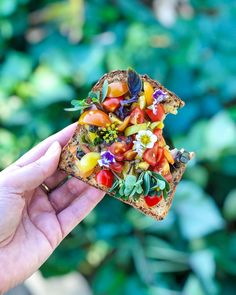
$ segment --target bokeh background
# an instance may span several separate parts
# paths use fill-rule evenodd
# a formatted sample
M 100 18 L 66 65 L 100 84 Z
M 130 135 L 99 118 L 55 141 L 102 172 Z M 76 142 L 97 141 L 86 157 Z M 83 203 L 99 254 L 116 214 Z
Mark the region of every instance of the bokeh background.
M 72 98 L 84 98 L 93 84 L 105 72 L 115 69 L 125 69 L 129 66 L 158 80 L 185 100 L 186 106 L 177 116 L 169 115 L 166 123 L 167 135 L 171 137 L 176 146 L 196 152 L 196 158 L 189 165 L 183 180 L 178 188 L 171 211 L 165 221 L 157 222 L 114 199 L 107 197 L 65 240 L 40 270 L 45 278 L 63 275 L 76 270 L 86 277 L 94 295 L 124 295 L 128 294 L 145 295 L 172 295 L 235 294 L 236 286 L 236 60 L 236 2 L 229 0 L 86 0 L 53 1 L 49 0 L 0 0 L 0 170 L 5 167 L 38 142 L 53 133 L 76 120 L 76 115 L 64 111 Z

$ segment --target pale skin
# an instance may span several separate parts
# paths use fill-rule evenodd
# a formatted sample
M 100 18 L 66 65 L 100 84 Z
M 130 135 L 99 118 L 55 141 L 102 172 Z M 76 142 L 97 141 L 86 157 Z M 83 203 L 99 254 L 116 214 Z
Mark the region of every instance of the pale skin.
M 61 149 L 68 141 L 75 129 L 75 124 L 73 124 L 43 141 L 10 166 L 0 173 L 0 293 L 5 292 L 23 281 L 34 273 L 48 258 L 63 239 L 70 233 L 72 229 L 82 221 L 104 196 L 103 192 L 89 186 L 75 178 L 71 178 L 61 185 L 59 185 L 66 177 L 65 173 L 57 169 L 60 157 Z M 45 193 L 40 186 L 43 182 L 53 190 L 49 193 Z

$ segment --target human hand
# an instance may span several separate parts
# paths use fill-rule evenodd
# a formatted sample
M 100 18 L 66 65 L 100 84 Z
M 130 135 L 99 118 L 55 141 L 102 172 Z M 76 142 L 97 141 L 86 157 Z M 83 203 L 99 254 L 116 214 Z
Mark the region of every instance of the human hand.
M 63 239 L 96 205 L 103 198 L 104 193 L 74 178 L 68 180 L 60 186 L 58 186 L 66 176 L 64 172 L 57 170 L 59 160 L 61 151 L 61 146 L 65 145 L 73 133 L 76 125 L 72 124 L 58 133 L 43 141 L 6 169 L 0 173 L 0 292 L 4 292 L 15 286 L 26 279 L 32 274 L 42 265 Z M 43 183 L 53 190 L 48 194 L 39 186 Z

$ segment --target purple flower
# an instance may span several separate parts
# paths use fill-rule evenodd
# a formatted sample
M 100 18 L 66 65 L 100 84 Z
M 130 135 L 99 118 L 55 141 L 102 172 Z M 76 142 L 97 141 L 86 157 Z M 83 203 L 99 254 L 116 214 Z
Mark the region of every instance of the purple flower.
M 158 90 L 155 90 L 154 94 L 153 92 L 154 103 L 157 104 L 164 100 L 166 98 L 167 94 L 160 89 L 156 89 Z
M 115 162 L 115 158 L 113 154 L 109 151 L 104 151 L 102 152 L 101 153 L 101 158 L 102 159 L 98 160 L 99 165 L 102 166 L 109 167 L 110 164 Z

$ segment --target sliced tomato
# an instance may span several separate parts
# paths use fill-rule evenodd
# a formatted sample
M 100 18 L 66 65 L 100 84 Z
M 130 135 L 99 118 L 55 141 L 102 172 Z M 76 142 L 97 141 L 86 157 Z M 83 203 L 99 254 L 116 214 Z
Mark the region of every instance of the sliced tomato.
M 103 106 L 106 110 L 110 112 L 114 112 L 120 105 L 120 100 L 117 98 L 106 98 L 102 105 L 103 105 Z
M 135 107 L 131 113 L 130 118 L 130 123 L 135 124 L 140 124 L 144 122 L 144 114 L 143 109 L 142 111 L 139 107 Z
M 173 177 L 172 178 L 172 174 L 170 172 L 165 175 L 164 176 L 165 179 L 169 182 L 171 182 Z
M 163 130 L 158 128 L 156 128 L 153 132 L 158 138 L 158 143 L 160 147 L 164 147 L 166 144 L 166 143 L 162 134 Z
M 134 160 L 137 155 L 137 152 L 136 152 L 132 150 L 127 150 L 129 151 L 126 151 L 124 155 L 124 159 L 129 161 Z
M 158 144 L 159 143 L 155 143 L 153 147 L 154 148 L 146 149 L 146 150 L 143 155 L 143 159 L 150 165 L 154 167 L 156 166 L 158 162 L 162 159 L 164 151 L 163 152 L 163 148 L 160 148 Z
M 88 110 L 90 111 L 85 111 L 80 117 L 78 123 L 82 125 L 87 124 L 102 127 L 106 127 L 106 125 L 111 123 L 109 116 L 104 112 L 100 110 Z
M 115 162 L 111 164 L 110 163 L 109 168 L 115 172 L 120 173 L 122 172 L 124 165 L 124 163 L 122 162 Z
M 168 149 L 164 149 L 164 155 L 168 162 L 172 165 L 173 165 L 175 161 L 174 160 L 173 156 L 172 155 Z
M 121 124 L 120 125 L 119 124 L 117 128 L 119 132 L 121 132 L 125 130 L 128 125 L 130 120 L 130 116 L 127 116 Z
M 122 142 L 116 142 L 112 144 L 112 145 L 108 147 L 108 150 L 113 154 L 114 154 L 116 160 L 118 161 L 122 161 L 124 159 L 124 155 L 127 150 L 128 150 L 128 146 L 125 141 L 120 141 Z
M 113 173 L 109 170 L 106 170 L 104 169 L 100 171 L 96 174 L 96 177 L 95 177 L 98 184 L 103 185 L 109 188 L 111 187 L 113 183 L 114 177 Z
M 168 162 L 164 156 L 157 164 L 152 170 L 155 172 L 162 174 L 164 176 L 168 174 L 169 172 L 170 174 L 170 167 Z
M 144 199 L 146 203 L 149 207 L 152 207 L 156 205 L 161 201 L 162 197 L 162 195 L 158 196 L 157 195 L 151 196 L 147 195 L 149 196 L 145 196 Z
M 152 121 L 152 122 L 161 121 L 163 120 L 165 115 L 164 108 L 162 104 L 159 104 L 156 106 L 157 110 L 156 114 L 154 114 L 153 110 L 149 109 L 146 109 L 145 111 L 148 116 Z

